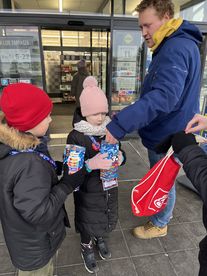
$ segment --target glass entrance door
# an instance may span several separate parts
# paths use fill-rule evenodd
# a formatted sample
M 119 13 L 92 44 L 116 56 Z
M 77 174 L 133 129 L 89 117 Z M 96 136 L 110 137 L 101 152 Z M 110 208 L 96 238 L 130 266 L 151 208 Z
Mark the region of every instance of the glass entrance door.
M 95 76 L 97 79 L 100 87 L 106 92 L 106 72 L 108 56 L 108 49 L 110 33 L 106 31 L 98 31 L 94 30 L 90 31 L 66 31 L 46 30 L 42 30 L 42 40 L 43 44 L 45 68 L 46 82 L 46 90 L 54 102 L 74 101 L 75 99 L 70 95 L 73 76 L 77 71 L 77 62 L 81 59 L 85 58 L 89 74 Z

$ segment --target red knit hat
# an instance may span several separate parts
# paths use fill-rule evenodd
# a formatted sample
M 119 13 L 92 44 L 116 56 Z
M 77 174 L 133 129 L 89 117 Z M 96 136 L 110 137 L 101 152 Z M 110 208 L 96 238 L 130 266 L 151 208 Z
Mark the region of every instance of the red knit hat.
M 108 113 L 108 103 L 105 94 L 98 86 L 97 80 L 94 77 L 90 76 L 84 80 L 83 85 L 84 88 L 80 96 L 79 101 L 80 99 L 80 104 L 82 116 L 86 116 L 93 115 L 99 113 Z
M 5 115 L 8 125 L 13 127 L 21 131 L 25 131 L 29 130 L 33 128 L 49 115 L 52 110 L 53 105 L 48 95 L 41 89 L 31 84 L 23 83 L 17 83 L 15 84 L 11 84 L 4 88 L 0 100 L 0 106 Z

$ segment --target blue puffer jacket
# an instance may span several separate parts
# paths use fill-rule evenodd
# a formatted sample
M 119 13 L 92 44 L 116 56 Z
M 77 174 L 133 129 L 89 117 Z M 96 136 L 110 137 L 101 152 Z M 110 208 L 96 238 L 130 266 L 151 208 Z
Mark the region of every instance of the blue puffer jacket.
M 142 93 L 140 99 L 133 104 L 127 107 L 113 117 L 112 121 L 108 124 L 107 128 L 115 138 L 120 139 L 124 137 L 126 133 L 130 133 L 137 129 L 144 145 L 149 149 L 154 149 L 155 145 L 169 135 L 184 129 L 188 121 L 192 118 L 194 114 L 199 112 L 200 73 L 201 69 L 200 56 L 198 45 L 202 42 L 202 36 L 197 27 L 184 20 L 180 27 L 173 34 L 166 38 L 162 42 L 153 54 L 152 61 L 149 68 L 149 71 L 145 78 L 142 89 Z

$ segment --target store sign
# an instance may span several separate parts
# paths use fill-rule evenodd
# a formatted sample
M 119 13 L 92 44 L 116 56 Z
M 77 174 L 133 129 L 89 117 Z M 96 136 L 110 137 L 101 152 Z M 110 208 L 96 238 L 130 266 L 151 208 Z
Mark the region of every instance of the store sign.
M 4 51 L 0 51 L 0 58 L 1 62 L 10 62 L 8 63 L 17 62 L 31 62 L 31 58 L 30 51 L 29 49 L 4 49 Z
M 22 62 L 26 62 L 30 63 L 31 61 L 31 56 L 30 49 L 33 44 L 33 40 L 32 37 L 21 37 L 23 38 L 17 37 L 0 37 L 0 61 L 3 63 L 10 63 L 15 62 L 19 63 Z
M 127 44 L 131 44 L 133 41 L 133 36 L 131 34 L 127 34 L 124 38 L 124 42 Z
M 137 46 L 131 46 L 119 45 L 118 48 L 118 56 L 119 60 L 123 59 L 129 61 L 129 60 L 136 61 L 137 53 Z

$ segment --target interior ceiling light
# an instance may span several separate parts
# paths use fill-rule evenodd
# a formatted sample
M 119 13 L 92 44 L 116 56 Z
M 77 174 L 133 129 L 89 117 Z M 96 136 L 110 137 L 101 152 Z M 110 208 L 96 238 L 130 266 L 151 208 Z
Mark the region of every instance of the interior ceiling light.
M 59 12 L 62 12 L 63 10 L 63 4 L 62 0 L 59 0 Z
M 138 14 L 138 13 L 135 9 L 132 13 L 132 16 L 137 16 Z

